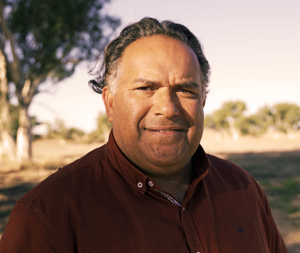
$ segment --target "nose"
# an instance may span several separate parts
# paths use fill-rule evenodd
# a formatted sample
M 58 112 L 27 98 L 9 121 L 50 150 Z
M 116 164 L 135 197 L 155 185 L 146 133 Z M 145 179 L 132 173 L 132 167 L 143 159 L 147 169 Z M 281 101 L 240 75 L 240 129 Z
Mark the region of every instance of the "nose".
M 171 118 L 174 116 L 179 115 L 179 103 L 178 98 L 174 95 L 173 95 L 171 90 L 169 88 L 165 87 L 157 91 L 155 95 L 155 99 L 153 108 L 155 116 L 156 115 L 162 115 L 166 117 L 167 118 Z

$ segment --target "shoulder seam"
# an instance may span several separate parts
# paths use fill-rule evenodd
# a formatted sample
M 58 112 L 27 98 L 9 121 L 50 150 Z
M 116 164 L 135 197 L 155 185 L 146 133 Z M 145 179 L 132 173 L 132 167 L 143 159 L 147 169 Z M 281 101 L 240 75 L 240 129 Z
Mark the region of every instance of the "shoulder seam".
M 42 219 L 41 218 L 35 207 L 32 204 L 32 203 L 20 200 L 19 202 L 18 200 L 19 204 L 21 202 L 21 203 L 30 205 L 30 206 L 35 214 L 36 214 L 37 217 L 41 222 L 42 223 L 45 230 L 52 245 L 57 252 L 62 252 L 62 251 L 57 243 L 55 243 L 54 239 L 50 230 L 50 228 L 48 228 L 47 224 L 45 224 L 46 222 Z
M 24 199 L 22 198 L 17 201 L 17 202 L 21 201 L 25 203 L 32 203 L 34 201 L 44 192 L 51 186 L 60 180 L 66 177 L 82 168 L 95 162 L 96 160 L 101 158 L 107 156 L 107 154 L 100 156 L 91 161 L 91 162 L 84 164 L 81 166 L 77 168 L 73 171 L 61 177 L 53 182 L 49 185 L 33 199 L 32 200 Z M 66 166 L 68 166 L 67 164 Z

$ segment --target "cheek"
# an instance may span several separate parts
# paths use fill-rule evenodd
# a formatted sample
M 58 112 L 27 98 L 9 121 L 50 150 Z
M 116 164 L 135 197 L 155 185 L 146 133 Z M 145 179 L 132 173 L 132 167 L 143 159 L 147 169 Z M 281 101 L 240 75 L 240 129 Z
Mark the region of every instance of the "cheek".
M 140 126 L 140 125 L 144 118 L 147 114 L 148 109 L 147 108 L 147 104 L 144 102 L 139 100 L 133 99 L 135 100 L 128 98 L 129 99 L 124 99 L 117 101 L 119 102 L 115 104 L 115 112 L 114 116 L 115 120 L 114 119 L 115 124 L 118 124 L 118 126 L 124 129 L 124 132 L 129 131 L 137 130 Z
M 203 124 L 204 117 L 202 104 L 198 102 L 194 101 L 196 102 L 191 102 L 183 104 L 182 102 L 183 110 L 183 112 L 187 121 L 189 125 L 190 128 L 195 127 L 197 128 Z
M 122 99 L 116 99 L 115 101 L 114 108 L 114 112 L 113 116 L 114 118 L 113 125 L 114 123 L 114 128 L 123 129 L 123 126 L 128 125 L 128 122 L 126 122 L 130 119 L 127 117 L 131 114 L 129 114 L 130 109 L 128 103 Z

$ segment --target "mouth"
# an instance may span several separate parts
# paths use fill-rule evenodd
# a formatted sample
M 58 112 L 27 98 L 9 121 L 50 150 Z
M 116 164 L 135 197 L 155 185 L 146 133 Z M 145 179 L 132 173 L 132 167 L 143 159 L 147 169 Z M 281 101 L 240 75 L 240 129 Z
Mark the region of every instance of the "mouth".
M 159 133 L 164 134 L 172 134 L 181 133 L 186 131 L 185 128 L 184 128 L 180 126 L 176 126 L 172 125 L 174 126 L 160 126 L 154 127 L 156 126 L 145 128 L 144 129 L 144 130 L 159 134 Z
M 180 130 L 175 129 L 161 130 L 147 129 L 148 130 L 154 132 L 169 132 L 178 131 L 182 131 Z

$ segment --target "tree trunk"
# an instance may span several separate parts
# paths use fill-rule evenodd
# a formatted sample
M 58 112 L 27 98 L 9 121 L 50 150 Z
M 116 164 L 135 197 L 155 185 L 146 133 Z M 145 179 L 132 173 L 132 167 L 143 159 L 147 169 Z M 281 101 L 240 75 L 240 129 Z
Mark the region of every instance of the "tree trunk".
M 0 143 L 0 160 L 12 162 L 15 162 L 16 160 L 16 149 L 14 140 L 10 134 L 9 135 L 8 131 L 3 131 L 1 132 Z
M 28 80 L 26 80 L 24 84 L 22 89 L 16 89 L 16 93 L 18 96 L 19 108 L 19 125 L 17 133 L 17 151 L 16 156 L 18 164 L 19 163 L 25 163 L 31 161 L 31 145 L 32 141 L 31 136 L 31 130 L 30 119 L 28 113 L 28 109 L 32 98 L 30 95 L 31 89 L 32 89 L 31 85 L 32 83 Z M 20 85 L 17 86 L 20 87 Z
M 10 134 L 10 128 L 11 120 L 9 110 L 9 103 L 7 99 L 8 90 L 8 86 L 6 76 L 6 65 L 5 58 L 0 48 L 0 156 L 1 160 L 15 161 L 16 155 L 15 157 L 16 150 L 15 143 L 11 135 Z
M 17 155 L 16 153 L 17 158 L 17 162 L 22 163 L 26 162 L 31 160 L 31 133 L 30 120 L 28 114 L 28 107 L 20 107 L 19 116 L 19 127 L 17 133 Z

